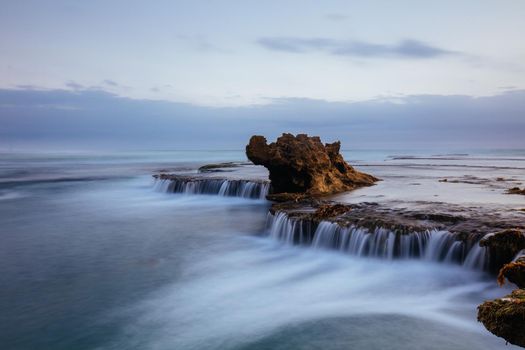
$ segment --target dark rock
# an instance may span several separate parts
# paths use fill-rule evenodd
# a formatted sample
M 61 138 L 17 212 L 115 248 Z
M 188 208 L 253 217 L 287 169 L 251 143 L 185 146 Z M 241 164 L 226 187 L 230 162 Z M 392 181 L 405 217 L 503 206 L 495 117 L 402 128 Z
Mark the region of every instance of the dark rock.
M 336 222 L 342 226 L 354 226 L 366 228 L 373 230 L 380 227 L 402 233 L 422 232 L 428 230 L 445 230 L 456 235 L 458 240 L 477 244 L 479 240 L 490 233 L 525 230 L 522 214 L 518 212 L 501 213 L 490 209 L 464 207 L 448 203 L 444 204 L 429 202 L 423 202 L 419 204 L 412 204 L 410 208 L 398 207 L 383 204 L 363 202 L 358 204 L 343 204 L 320 198 L 299 195 L 294 197 L 292 201 L 281 201 L 272 205 L 271 212 L 284 212 L 291 216 L 298 216 L 302 219 L 313 221 L 326 220 Z M 518 244 L 508 252 L 508 245 L 501 244 L 505 253 L 503 261 L 490 269 L 496 274 L 504 264 L 510 262 L 519 251 L 521 237 L 511 235 L 511 237 L 517 238 Z M 490 240 L 496 251 L 500 248 L 496 242 L 503 243 L 505 234 Z M 283 199 L 291 195 L 284 194 Z M 314 215 L 317 210 L 318 215 Z
M 272 201 L 279 202 L 296 202 L 294 203 L 300 202 L 308 197 L 307 196 L 306 194 L 298 193 L 290 193 L 286 192 L 284 193 L 276 193 L 267 195 L 267 199 Z
M 288 193 L 302 193 L 315 196 L 332 194 L 352 190 L 359 187 L 373 185 L 378 179 L 370 175 L 359 172 L 345 162 L 340 153 L 340 142 L 323 145 L 319 137 L 309 137 L 304 134 L 295 135 L 289 134 L 283 134 L 277 141 L 268 145 L 266 139 L 262 136 L 252 136 L 246 150 L 247 157 L 255 164 L 265 166 L 269 171 L 269 177 L 271 181 L 273 194 Z
M 505 278 L 512 283 L 516 284 L 520 288 L 525 288 L 525 256 L 523 256 L 510 263 L 505 265 L 500 271 L 498 277 L 498 283 L 502 286 L 505 282 Z
M 497 272 L 504 265 L 512 261 L 517 254 L 522 250 L 525 249 L 525 236 L 521 230 L 517 229 L 508 229 L 489 235 L 481 240 L 479 244 L 483 247 L 487 247 L 489 249 L 490 263 L 491 269 Z
M 478 307 L 478 321 L 483 323 L 486 328 L 495 335 L 504 339 L 509 343 L 523 347 L 525 347 L 525 289 L 517 289 L 507 296 L 503 298 L 485 302 Z
M 427 220 L 436 222 L 451 223 L 458 223 L 466 220 L 466 218 L 461 216 L 442 213 L 413 213 L 415 214 L 410 214 L 410 216 L 416 219 L 421 220 Z
M 314 220 L 318 221 L 327 219 L 328 218 L 335 218 L 344 214 L 351 210 L 352 210 L 352 206 L 343 204 L 321 204 L 312 215 Z
M 228 171 L 224 169 L 232 168 L 235 168 L 240 166 L 240 164 L 232 162 L 224 162 L 226 163 L 209 164 L 202 166 L 197 170 L 200 172 L 217 172 Z
M 511 188 L 506 191 L 507 194 L 514 194 L 525 195 L 525 188 L 521 189 L 518 187 L 513 187 L 515 188 Z

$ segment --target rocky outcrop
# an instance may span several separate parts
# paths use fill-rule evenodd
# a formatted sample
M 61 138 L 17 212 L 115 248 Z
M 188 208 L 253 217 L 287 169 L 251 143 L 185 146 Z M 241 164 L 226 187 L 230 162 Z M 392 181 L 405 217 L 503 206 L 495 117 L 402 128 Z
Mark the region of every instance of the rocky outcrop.
M 498 282 L 501 286 L 505 283 L 505 279 L 521 288 L 525 288 L 525 254 L 514 261 L 510 263 L 505 265 L 500 271 L 498 277 Z
M 485 302 L 478 307 L 478 321 L 482 322 L 489 331 L 498 336 L 515 345 L 525 347 L 525 252 L 523 251 L 518 254 L 515 260 L 503 266 L 498 275 L 498 282 L 501 286 L 505 283 L 505 279 L 518 286 L 519 289 L 514 290 L 511 294 L 501 298 Z
M 340 152 L 340 142 L 323 145 L 319 137 L 309 137 L 305 134 L 294 135 L 290 134 L 283 134 L 276 142 L 269 144 L 263 136 L 252 136 L 246 148 L 247 157 L 255 164 L 264 166 L 268 169 L 272 187 L 272 194 L 293 193 L 298 193 L 310 196 L 325 195 L 348 191 L 364 186 L 373 185 L 378 179 L 372 176 L 358 171 L 346 163 Z M 278 196 L 273 198 L 279 200 Z
M 504 265 L 512 261 L 517 254 L 522 250 L 525 249 L 525 235 L 520 229 L 508 229 L 489 235 L 480 241 L 480 246 L 489 248 L 490 264 L 496 272 Z
M 485 302 L 478 307 L 478 319 L 490 332 L 512 344 L 525 347 L 525 290 L 521 289 L 517 289 L 510 294 L 503 298 Z

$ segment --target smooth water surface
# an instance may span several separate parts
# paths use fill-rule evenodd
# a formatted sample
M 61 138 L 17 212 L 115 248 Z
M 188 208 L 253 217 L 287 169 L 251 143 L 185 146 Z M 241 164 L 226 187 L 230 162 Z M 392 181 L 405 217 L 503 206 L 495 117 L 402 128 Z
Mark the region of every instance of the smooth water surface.
M 150 154 L 89 156 L 2 155 L 0 171 L 0 343 L 2 349 L 383 349 L 511 349 L 504 341 L 488 333 L 475 319 L 477 305 L 485 299 L 501 296 L 509 290 L 497 287 L 493 277 L 457 266 L 413 260 L 397 261 L 353 257 L 321 249 L 292 247 L 269 238 L 264 232 L 268 206 L 267 201 L 229 197 L 159 193 L 153 190 L 151 172 L 163 169 L 193 171 L 203 163 L 243 159 L 241 152 L 197 154 Z M 411 176 L 407 169 L 403 176 Z

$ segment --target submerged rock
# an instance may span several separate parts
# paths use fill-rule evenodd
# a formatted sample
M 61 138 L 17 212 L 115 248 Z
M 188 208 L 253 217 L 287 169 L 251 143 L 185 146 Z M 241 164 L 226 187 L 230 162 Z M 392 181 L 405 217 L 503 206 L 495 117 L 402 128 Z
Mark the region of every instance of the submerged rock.
M 233 162 L 223 162 L 225 163 L 209 164 L 205 165 L 198 168 L 198 171 L 202 173 L 213 172 L 219 172 L 230 171 L 226 169 L 241 167 L 241 164 Z
M 483 323 L 486 328 L 495 335 L 504 339 L 509 343 L 523 347 L 525 347 L 525 289 L 517 289 L 510 294 L 503 298 L 485 302 L 478 307 L 478 321 Z
M 507 194 L 514 194 L 525 195 L 525 188 L 521 189 L 518 187 L 513 187 L 515 188 L 511 188 L 506 191 Z
M 294 135 L 285 133 L 273 143 L 267 145 L 267 140 L 262 136 L 252 136 L 246 150 L 247 157 L 255 164 L 265 166 L 269 171 L 273 194 L 290 193 L 301 193 L 307 195 L 327 195 L 352 190 L 359 187 L 373 185 L 378 179 L 373 176 L 360 172 L 347 164 L 340 153 L 340 142 L 323 145 L 319 137 L 309 137 L 305 134 Z

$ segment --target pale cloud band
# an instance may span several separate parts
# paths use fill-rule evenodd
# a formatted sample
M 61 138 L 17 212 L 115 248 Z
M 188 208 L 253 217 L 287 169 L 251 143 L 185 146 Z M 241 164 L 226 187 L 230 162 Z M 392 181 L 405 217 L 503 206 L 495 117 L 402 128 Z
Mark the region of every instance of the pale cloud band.
M 286 37 L 264 37 L 257 40 L 258 44 L 269 50 L 296 53 L 320 52 L 325 52 L 329 54 L 361 57 L 378 58 L 392 57 L 416 59 L 425 59 L 453 55 L 457 55 L 460 53 L 433 46 L 423 42 L 411 39 L 403 40 L 394 44 L 381 44 L 359 41 L 349 40 L 345 41 L 326 38 L 308 38 Z
M 213 108 L 173 102 L 130 99 L 97 89 L 53 90 L 41 90 L 33 88 L 20 88 L 16 90 L 0 90 L 0 150 L 21 146 L 43 149 L 47 147 L 151 149 L 167 148 L 174 149 L 242 149 L 251 134 L 263 134 L 273 139 L 282 132 L 317 134 L 327 140 L 340 139 L 347 148 L 436 148 L 447 149 L 505 147 L 517 148 L 523 145 L 523 132 L 525 128 L 525 90 L 519 90 L 486 97 L 422 95 L 378 99 L 352 103 L 304 99 L 273 99 L 271 105 Z

